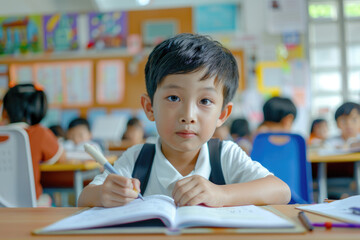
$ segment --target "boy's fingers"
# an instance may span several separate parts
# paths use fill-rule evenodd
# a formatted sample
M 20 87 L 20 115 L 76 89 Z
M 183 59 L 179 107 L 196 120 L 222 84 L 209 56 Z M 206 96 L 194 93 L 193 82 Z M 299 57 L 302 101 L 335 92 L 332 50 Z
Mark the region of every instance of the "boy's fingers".
M 117 199 L 118 198 L 130 198 L 134 199 L 137 198 L 138 194 L 138 193 L 133 190 L 133 188 L 124 188 L 120 186 L 121 187 L 115 188 L 114 188 L 111 190 L 113 197 Z
M 110 177 L 113 182 L 121 186 L 121 187 L 128 188 L 132 188 L 132 183 L 131 179 L 130 179 L 126 177 L 120 176 L 115 174 L 111 174 L 107 177 Z
M 202 192 L 201 188 L 195 188 L 197 187 L 190 189 L 189 191 L 182 195 L 180 197 L 177 202 L 180 206 L 192 205 L 196 205 L 200 203 L 198 199 L 197 201 L 198 202 L 193 202 L 200 196 Z
M 185 196 L 187 196 L 191 194 L 191 190 L 195 189 L 197 184 L 196 181 L 191 181 L 193 180 L 189 177 L 190 178 L 179 180 L 183 182 L 179 183 L 178 181 L 175 185 L 174 191 L 173 193 L 173 197 L 175 201 L 178 201 Z M 186 180 L 184 181 L 181 180 Z
M 130 179 L 132 180 L 133 187 L 133 191 L 134 190 L 138 193 L 142 192 L 141 191 L 140 186 L 140 181 L 138 179 L 134 178 Z

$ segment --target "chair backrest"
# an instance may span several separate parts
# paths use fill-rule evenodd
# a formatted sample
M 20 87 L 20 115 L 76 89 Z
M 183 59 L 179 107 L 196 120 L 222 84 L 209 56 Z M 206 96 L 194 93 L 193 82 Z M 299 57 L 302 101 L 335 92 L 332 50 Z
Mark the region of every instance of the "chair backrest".
M 270 171 L 282 180 L 287 183 L 291 190 L 292 197 L 290 203 L 312 203 L 313 201 L 311 165 L 307 160 L 306 155 L 306 146 L 304 138 L 298 134 L 284 133 L 262 133 L 257 135 L 254 141 L 251 155 L 252 159 L 259 162 Z
M 0 126 L 0 201 L 0 207 L 36 207 L 36 198 L 31 153 L 28 135 L 25 130 L 17 127 Z

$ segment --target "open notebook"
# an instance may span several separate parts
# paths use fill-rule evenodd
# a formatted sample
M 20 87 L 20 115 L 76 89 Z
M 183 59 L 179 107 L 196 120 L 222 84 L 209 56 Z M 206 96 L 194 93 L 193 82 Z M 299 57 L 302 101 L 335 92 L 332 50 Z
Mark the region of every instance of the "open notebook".
M 260 229 L 264 229 L 259 232 L 273 232 L 273 228 L 278 230 L 274 232 L 282 232 L 278 229 L 283 229 L 287 232 L 300 232 L 303 230 L 296 227 L 294 223 L 263 208 L 251 205 L 246 206 L 215 208 L 211 208 L 203 206 L 194 206 L 176 207 L 173 200 L 167 196 L 159 195 L 144 197 L 144 201 L 139 198 L 124 206 L 111 208 L 107 208 L 95 207 L 66 218 L 39 230 L 34 231 L 37 234 L 63 234 L 86 233 L 147 233 L 194 232 L 199 233 L 200 229 L 194 230 L 194 227 L 215 227 L 239 229 L 253 229 L 249 232 L 256 232 Z M 190 228 L 194 231 L 183 231 Z M 203 232 L 210 231 L 209 229 Z
M 324 203 L 298 207 L 297 208 L 302 210 L 312 212 L 339 220 L 347 222 L 358 223 L 360 223 L 360 215 L 354 214 L 352 210 L 351 209 L 352 207 L 356 207 L 360 208 L 360 195 L 354 195 L 356 196 L 349 197 L 341 200 L 337 200 L 330 203 Z

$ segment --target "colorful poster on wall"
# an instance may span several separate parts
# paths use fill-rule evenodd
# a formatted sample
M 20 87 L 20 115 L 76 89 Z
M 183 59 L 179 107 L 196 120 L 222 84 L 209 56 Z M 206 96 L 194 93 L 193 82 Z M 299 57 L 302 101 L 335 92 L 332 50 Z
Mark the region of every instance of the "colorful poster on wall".
M 101 104 L 114 103 L 119 103 L 123 100 L 125 89 L 125 63 L 120 60 L 103 60 L 98 62 L 97 67 L 97 95 L 96 93 L 97 98 L 97 102 Z
M 44 87 L 44 90 L 47 96 L 48 103 L 52 106 L 59 105 L 63 103 L 63 67 L 62 63 L 45 63 L 43 64 L 35 64 L 34 69 L 35 67 L 35 82 L 38 83 Z
M 77 18 L 78 14 L 72 14 L 57 14 L 47 15 L 43 16 L 44 45 L 44 49 L 47 51 L 63 51 L 74 50 L 78 49 L 77 24 Z
M 89 41 L 88 48 L 94 47 L 98 49 L 105 48 L 111 48 L 122 47 L 126 46 L 127 32 L 128 34 L 127 25 L 127 12 L 110 12 L 106 13 L 88 13 L 89 23 Z
M 42 50 L 42 21 L 41 16 L 22 16 L 20 17 L 0 17 L 0 54 L 16 54 L 32 52 L 38 52 Z
M 237 4 L 227 3 L 225 4 L 218 4 L 202 5 L 195 8 L 195 23 L 197 33 L 215 33 L 232 32 L 236 30 L 236 25 L 237 13 L 238 9 Z
M 64 103 L 69 106 L 90 106 L 93 102 L 93 89 L 92 66 L 92 61 L 80 61 L 78 62 L 70 62 L 64 63 L 64 72 L 65 70 L 64 82 L 65 90 Z

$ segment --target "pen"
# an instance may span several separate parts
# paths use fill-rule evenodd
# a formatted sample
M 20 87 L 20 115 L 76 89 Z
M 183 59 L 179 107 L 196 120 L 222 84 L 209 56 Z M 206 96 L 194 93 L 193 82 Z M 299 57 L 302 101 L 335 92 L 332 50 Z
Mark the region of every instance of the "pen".
M 104 166 L 104 168 L 113 174 L 120 175 L 118 171 L 111 165 L 103 155 L 101 152 L 100 152 L 94 147 L 89 144 L 85 144 L 84 147 L 86 152 L 92 156 L 97 162 Z M 144 200 L 142 195 L 140 194 L 142 193 L 138 193 L 138 198 Z M 135 188 L 134 189 L 136 192 Z
M 313 226 L 310 221 L 307 217 L 303 211 L 299 212 L 298 216 L 300 220 L 305 227 L 308 231 L 312 231 L 313 230 Z
M 312 223 L 312 226 L 317 227 L 327 227 L 325 228 L 329 229 L 333 227 L 342 228 L 360 228 L 360 224 L 354 223 L 337 223 L 329 222 L 326 222 L 322 223 Z

